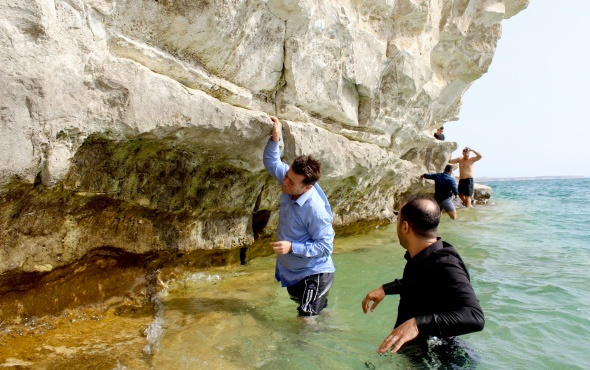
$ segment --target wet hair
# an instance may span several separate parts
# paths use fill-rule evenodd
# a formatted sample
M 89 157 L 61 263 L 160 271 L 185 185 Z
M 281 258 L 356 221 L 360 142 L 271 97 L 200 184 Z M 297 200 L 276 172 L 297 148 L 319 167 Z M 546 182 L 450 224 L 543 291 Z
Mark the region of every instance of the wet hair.
M 406 221 L 416 235 L 423 237 L 437 237 L 437 230 L 440 220 L 440 209 L 436 201 L 432 197 L 424 195 L 416 195 L 410 197 L 407 201 L 401 208 L 399 213 L 400 221 Z
M 447 164 L 445 167 L 444 172 L 448 173 L 452 173 L 453 169 L 453 166 L 451 164 Z
M 321 175 L 321 163 L 314 158 L 310 155 L 303 155 L 296 158 L 290 168 L 297 174 L 305 177 L 302 181 L 304 185 L 312 185 L 316 183 L 319 179 Z

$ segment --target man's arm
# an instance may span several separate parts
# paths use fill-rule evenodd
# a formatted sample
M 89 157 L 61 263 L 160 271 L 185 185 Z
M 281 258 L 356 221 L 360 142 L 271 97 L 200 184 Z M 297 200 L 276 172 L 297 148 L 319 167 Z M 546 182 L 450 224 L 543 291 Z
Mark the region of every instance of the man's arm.
M 385 293 L 385 295 L 390 295 L 401 294 L 403 286 L 403 279 L 396 279 L 392 282 L 381 285 Z
M 277 142 L 279 142 L 281 138 L 281 125 L 279 121 L 276 117 L 272 116 L 270 116 L 270 118 L 273 123 L 273 128 L 271 132 L 271 137 L 272 141 Z
M 372 313 L 379 303 L 383 300 L 386 295 L 400 294 L 403 286 L 403 279 L 397 279 L 392 282 L 384 284 L 368 293 L 363 300 L 361 305 L 364 313 L 368 312 L 370 303 L 374 302 L 370 308 Z
M 273 176 L 281 184 L 289 167 L 289 166 L 280 160 L 280 147 L 279 143 L 281 139 L 281 125 L 277 118 L 271 116 L 270 118 L 273 123 L 273 128 L 271 132 L 271 136 L 265 148 L 263 156 L 263 162 L 266 169 L 272 177 Z
M 471 159 L 472 163 L 480 160 L 481 158 L 482 160 L 482 155 L 478 152 L 475 150 L 471 148 L 469 148 L 471 152 L 473 152 L 476 156 L 472 158 Z
M 370 308 L 370 311 L 373 312 L 374 310 L 384 298 L 386 295 L 383 286 L 381 286 L 369 292 L 363 300 L 361 304 L 362 309 L 365 314 L 369 311 L 369 306 L 372 301 L 373 303 Z
M 332 217 L 326 214 L 325 216 L 317 217 L 315 220 L 308 224 L 308 231 L 310 235 L 310 240 L 305 242 L 291 241 L 279 241 L 270 243 L 271 246 L 276 254 L 280 255 L 290 253 L 303 257 L 309 258 L 322 257 L 327 257 L 331 255 L 333 251 L 333 242 L 335 233 L 332 226 Z
M 436 178 L 436 174 L 432 173 L 434 174 L 431 174 L 425 173 L 420 176 L 423 178 L 433 180 Z
M 293 254 L 309 258 L 314 257 L 325 257 L 330 256 L 333 251 L 333 242 L 335 233 L 332 226 L 332 216 L 326 211 L 324 207 L 318 205 L 318 209 L 314 210 L 308 217 L 308 219 L 302 221 L 307 225 L 307 229 L 310 236 L 310 240 L 305 242 L 292 241 L 292 245 L 291 250 Z
M 448 163 L 451 164 L 458 164 L 460 160 L 460 157 L 458 157 L 456 158 L 450 159 Z
M 465 334 L 482 330 L 485 323 L 484 315 L 478 300 L 470 283 L 469 278 L 465 270 L 457 263 L 448 262 L 441 266 L 441 272 L 440 281 L 445 283 L 446 291 L 445 295 L 451 304 L 452 309 L 444 312 L 434 312 L 430 314 L 415 317 L 420 334 L 431 335 L 439 337 L 447 337 Z
M 418 336 L 419 330 L 416 322 L 416 318 L 411 318 L 394 329 L 390 335 L 385 339 L 377 351 L 379 353 L 384 353 L 389 351 L 396 352 L 407 342 L 412 340 Z M 395 294 L 399 294 L 403 288 L 403 279 L 397 279 L 390 283 L 384 284 L 380 287 L 375 289 L 367 294 L 362 303 L 362 308 L 364 313 L 368 312 L 370 303 L 373 302 L 370 308 L 372 313 L 379 303 L 383 300 L 386 295 Z
M 397 352 L 404 344 L 416 338 L 419 332 L 418 327 L 415 320 L 417 319 L 413 318 L 406 321 L 394 329 L 390 335 L 385 339 L 377 351 L 379 353 L 393 352 Z

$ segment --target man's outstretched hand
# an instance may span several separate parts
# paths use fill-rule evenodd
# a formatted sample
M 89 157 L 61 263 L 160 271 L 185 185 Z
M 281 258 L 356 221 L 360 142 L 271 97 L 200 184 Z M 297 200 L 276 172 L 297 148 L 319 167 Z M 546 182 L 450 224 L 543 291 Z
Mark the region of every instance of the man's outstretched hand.
M 373 312 L 374 310 L 380 302 L 384 299 L 385 295 L 385 293 L 383 287 L 379 287 L 368 293 L 362 302 L 362 307 L 363 311 L 365 314 L 368 312 L 370 303 L 373 302 L 373 303 L 370 308 L 370 311 Z
M 377 351 L 379 353 L 385 353 L 389 351 L 396 352 L 406 343 L 416 338 L 419 334 L 417 323 L 415 318 L 413 318 L 408 320 L 393 330 L 389 336 L 385 339 Z M 365 314 L 370 310 L 372 313 L 379 303 L 384 299 L 385 295 L 383 287 L 378 287 L 367 294 L 362 303 L 362 309 Z
M 416 320 L 417 319 L 413 318 L 406 321 L 399 326 L 395 328 L 392 332 L 383 342 L 377 351 L 379 353 L 393 352 L 397 352 L 404 344 L 412 340 L 417 337 L 419 333 Z

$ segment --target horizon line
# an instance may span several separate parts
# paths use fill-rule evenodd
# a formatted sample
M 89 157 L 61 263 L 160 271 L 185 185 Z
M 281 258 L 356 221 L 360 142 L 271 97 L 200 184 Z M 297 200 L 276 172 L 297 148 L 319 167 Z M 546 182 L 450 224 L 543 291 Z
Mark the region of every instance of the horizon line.
M 475 181 L 480 181 L 501 180 L 524 180 L 547 179 L 581 179 L 590 178 L 590 176 L 576 175 L 543 175 L 539 176 L 487 176 L 475 177 Z

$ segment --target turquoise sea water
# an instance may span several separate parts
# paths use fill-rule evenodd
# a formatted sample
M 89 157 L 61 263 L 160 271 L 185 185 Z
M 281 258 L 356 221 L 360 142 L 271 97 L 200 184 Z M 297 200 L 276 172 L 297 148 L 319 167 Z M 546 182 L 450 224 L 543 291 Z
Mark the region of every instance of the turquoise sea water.
M 147 332 L 151 343 L 145 350 L 152 368 L 323 369 L 476 368 L 481 369 L 589 369 L 590 362 L 590 179 L 488 182 L 494 191 L 491 205 L 459 210 L 459 219 L 453 222 L 444 214 L 439 230 L 441 237 L 455 246 L 465 261 L 486 317 L 486 325 L 484 331 L 463 336 L 458 351 L 450 356 L 438 356 L 435 342 L 430 356 L 418 361 L 399 355 L 380 355 L 375 352 L 382 340 L 390 333 L 396 317 L 398 297 L 387 297 L 372 314 L 363 315 L 360 304 L 367 291 L 401 276 L 405 260 L 393 226 L 377 229 L 366 235 L 338 238 L 335 243 L 336 280 L 330 294 L 330 305 L 313 325 L 296 318 L 295 305 L 274 280 L 274 257 L 260 258 L 245 266 L 205 271 L 168 282 L 169 288 L 160 296 L 158 316 Z

